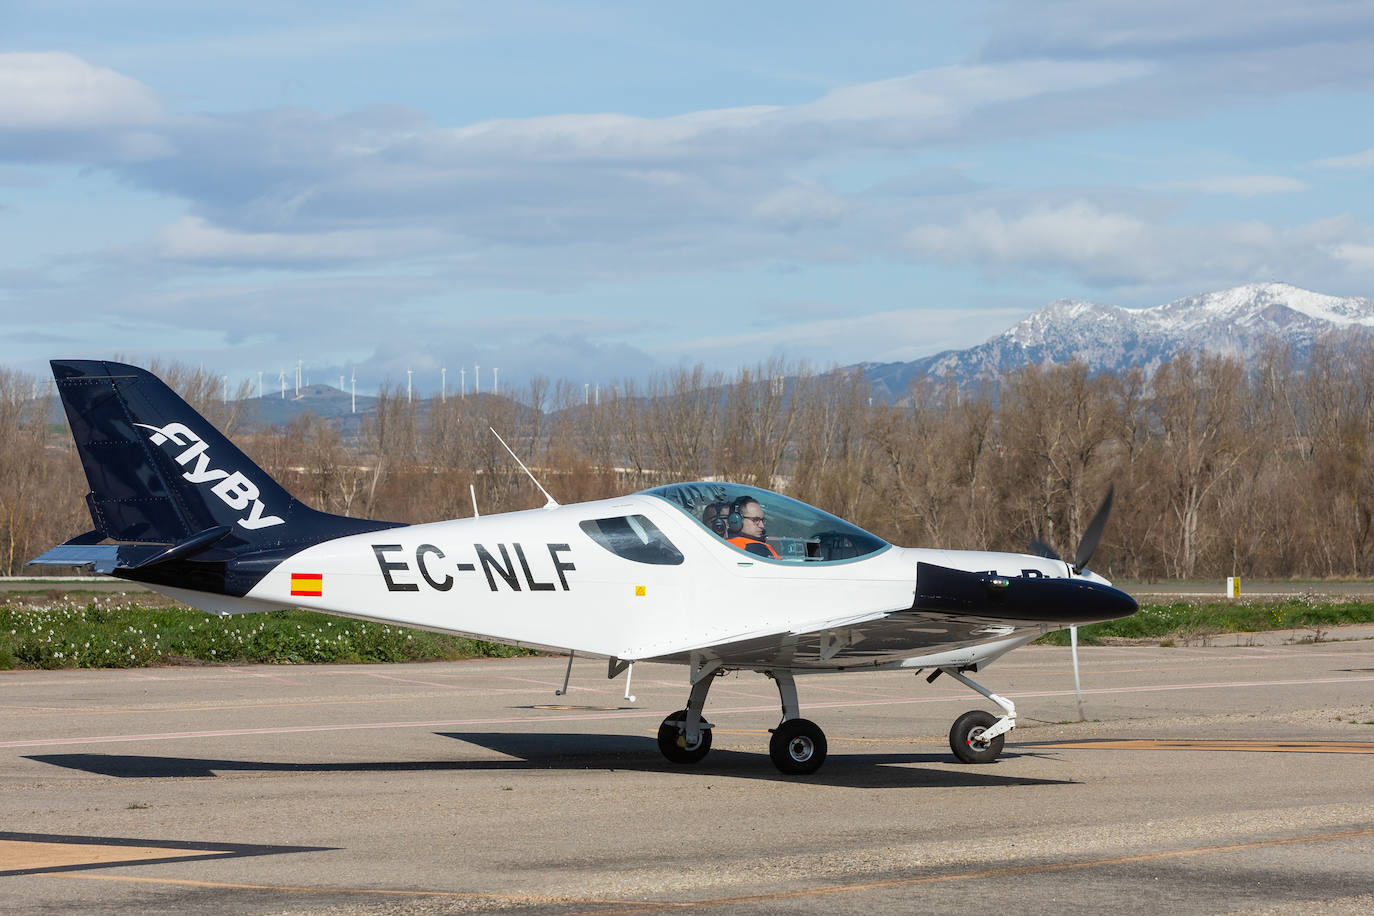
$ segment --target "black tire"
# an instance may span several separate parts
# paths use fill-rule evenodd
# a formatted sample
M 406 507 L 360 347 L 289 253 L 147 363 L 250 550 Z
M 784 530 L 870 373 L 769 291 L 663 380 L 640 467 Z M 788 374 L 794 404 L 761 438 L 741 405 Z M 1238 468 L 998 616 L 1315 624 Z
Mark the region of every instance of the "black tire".
M 770 757 L 779 771 L 787 775 L 805 775 L 815 772 L 823 763 L 827 755 L 827 741 L 821 728 L 809 720 L 803 719 L 786 720 L 774 730 L 770 742 Z
M 666 717 L 661 724 L 657 734 L 658 745 L 661 752 L 670 762 L 683 765 L 695 764 L 705 758 L 711 747 L 712 735 L 710 730 L 703 728 L 700 733 L 700 738 L 694 745 L 688 746 L 685 741 L 685 735 L 680 725 L 686 718 L 686 710 L 681 710 Z
M 997 736 L 989 741 L 981 740 L 981 734 L 998 721 L 997 717 L 983 710 L 974 710 L 962 714 L 954 723 L 950 732 L 950 746 L 956 757 L 964 763 L 992 763 L 1003 750 L 1005 734 Z

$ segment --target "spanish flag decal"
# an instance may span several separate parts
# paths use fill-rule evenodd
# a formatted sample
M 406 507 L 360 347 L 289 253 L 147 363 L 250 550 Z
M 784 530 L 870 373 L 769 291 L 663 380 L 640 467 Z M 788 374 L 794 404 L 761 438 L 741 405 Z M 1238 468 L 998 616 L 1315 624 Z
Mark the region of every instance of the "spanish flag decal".
M 310 574 L 292 573 L 291 578 L 291 586 L 290 595 L 295 596 L 322 597 L 322 574 Z

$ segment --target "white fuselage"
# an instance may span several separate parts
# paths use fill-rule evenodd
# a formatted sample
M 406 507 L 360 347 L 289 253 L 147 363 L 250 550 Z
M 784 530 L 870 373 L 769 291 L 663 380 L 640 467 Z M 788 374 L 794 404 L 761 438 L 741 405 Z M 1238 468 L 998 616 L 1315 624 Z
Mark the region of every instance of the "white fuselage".
M 854 560 L 824 563 L 766 560 L 739 550 L 658 497 L 639 494 L 609 500 L 397 528 L 331 540 L 303 550 L 264 577 L 246 597 L 256 604 L 301 607 L 469 635 L 508 643 L 626 659 L 649 659 L 769 634 L 806 631 L 911 608 L 918 561 L 965 570 L 1016 576 L 1029 569 L 1054 578 L 1071 574 L 1063 562 L 1025 555 L 890 547 Z M 626 515 L 648 517 L 684 556 L 681 564 L 660 565 L 624 559 L 597 543 L 579 526 L 583 521 Z M 913 655 L 927 650 L 913 643 Z

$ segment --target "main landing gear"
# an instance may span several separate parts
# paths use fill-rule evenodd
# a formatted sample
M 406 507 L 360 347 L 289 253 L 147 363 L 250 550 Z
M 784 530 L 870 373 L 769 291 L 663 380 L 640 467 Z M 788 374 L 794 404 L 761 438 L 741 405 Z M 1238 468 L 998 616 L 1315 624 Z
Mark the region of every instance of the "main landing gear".
M 772 732 L 769 747 L 770 758 L 779 771 L 788 775 L 805 775 L 816 772 L 827 756 L 827 743 L 824 733 L 818 725 L 800 716 L 794 676 L 790 671 L 766 672 L 777 683 L 782 707 L 782 721 Z M 679 764 L 695 764 L 704 759 L 710 749 L 712 724 L 704 720 L 702 713 L 711 682 L 721 671 L 721 663 L 715 660 L 691 668 L 692 687 L 686 708 L 665 717 L 658 730 L 657 739 L 660 750 L 668 761 Z
M 808 775 L 817 771 L 826 759 L 828 748 L 824 731 L 812 721 L 801 718 L 794 677 L 791 671 L 764 671 L 776 682 L 781 702 L 782 720 L 770 733 L 769 756 L 779 771 L 787 775 Z M 713 725 L 704 719 L 702 713 L 711 682 L 722 672 L 721 662 L 714 661 L 692 667 L 691 676 L 692 687 L 686 708 L 666 716 L 658 729 L 657 738 L 660 750 L 670 762 L 685 765 L 700 763 L 710 751 Z M 991 763 L 1003 750 L 1005 734 L 1015 727 L 1016 712 L 1012 702 L 990 692 L 955 668 L 945 667 L 934 670 L 927 680 L 932 681 L 942 674 L 947 674 L 996 703 L 1005 713 L 1000 718 L 982 710 L 974 710 L 963 714 L 954 723 L 950 733 L 950 746 L 957 758 L 966 763 Z
M 712 724 L 703 720 L 702 713 L 706 697 L 712 681 L 721 670 L 721 663 L 717 661 L 692 666 L 690 670 L 692 686 L 686 709 L 671 714 L 665 718 L 658 729 L 657 740 L 661 752 L 670 762 L 678 764 L 694 764 L 700 762 L 710 750 Z

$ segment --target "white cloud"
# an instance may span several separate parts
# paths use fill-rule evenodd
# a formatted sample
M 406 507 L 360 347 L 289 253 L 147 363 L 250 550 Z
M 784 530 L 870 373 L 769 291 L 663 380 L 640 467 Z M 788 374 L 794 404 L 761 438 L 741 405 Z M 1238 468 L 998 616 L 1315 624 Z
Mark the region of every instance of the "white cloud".
M 1129 214 L 1106 212 L 1090 201 L 1078 200 L 1062 204 L 1041 204 L 1021 213 L 1008 215 L 991 208 L 972 209 L 955 223 L 918 225 L 908 231 L 904 242 L 916 260 L 977 264 L 988 269 L 1010 265 L 1072 269 L 1099 276 L 1139 273 L 1139 254 L 1150 247 L 1150 228 L 1144 220 Z
M 1032 199 L 989 205 L 969 205 L 964 212 L 912 227 L 903 238 L 909 256 L 919 262 L 975 266 L 992 275 L 1017 272 L 1062 273 L 1091 286 L 1139 288 L 1184 283 L 1199 289 L 1284 277 L 1296 283 L 1319 289 L 1352 270 L 1363 270 L 1366 248 L 1374 239 L 1374 227 L 1348 216 L 1323 218 L 1288 228 L 1258 220 L 1218 221 L 1204 224 L 1172 221 L 1167 214 L 1107 208 L 1089 200 L 1039 201 Z
M 1361 152 L 1344 156 L 1320 159 L 1315 161 L 1314 165 L 1321 168 L 1359 170 L 1374 168 L 1374 148 Z
M 1355 269 L 1370 274 L 1374 274 L 1374 244 L 1343 243 L 1332 247 L 1332 253 L 1333 257 Z
M 149 243 L 155 256 L 171 261 L 270 267 L 275 266 L 294 267 L 312 264 L 350 264 L 402 257 L 411 257 L 441 249 L 446 243 L 445 237 L 438 232 L 419 230 L 383 232 L 369 231 L 338 231 L 318 233 L 244 233 L 217 227 L 198 217 L 186 217 L 156 233 Z
M 1284 193 L 1310 190 L 1311 186 L 1304 182 L 1283 176 L 1265 175 L 1239 175 L 1167 182 L 1160 185 L 1164 190 L 1193 191 L 1212 194 L 1223 194 L 1246 198 L 1276 193 Z
M 661 118 L 647 118 L 611 113 L 564 115 L 490 121 L 412 138 L 429 152 L 429 162 L 477 158 L 512 163 L 584 162 L 593 163 L 752 160 L 764 154 L 783 160 L 807 159 L 831 151 L 870 147 L 907 146 L 945 137 L 990 107 L 1077 90 L 1096 89 L 1149 74 L 1151 65 L 1139 61 L 1075 62 L 1030 61 L 1003 64 L 936 68 L 907 76 L 839 88 L 811 102 L 793 106 L 751 106 L 699 111 Z
M 1155 0 L 1149 4 L 1131 0 L 1070 0 L 1066 2 L 1022 0 L 1004 0 L 988 13 L 992 31 L 984 50 L 991 56 L 1014 55 L 1093 56 L 1107 54 L 1147 55 L 1153 58 L 1190 56 L 1248 50 L 1262 55 L 1279 47 L 1368 39 L 1374 27 L 1368 4 L 1343 0 L 1311 0 L 1297 5 L 1287 0 L 1223 0 L 1201 5 L 1189 0 Z
M 894 118 L 937 121 L 964 116 L 981 106 L 1020 101 L 1055 93 L 1094 89 L 1149 75 L 1154 66 L 1146 61 L 1130 60 L 1104 61 L 1054 61 L 1042 59 L 995 64 L 961 65 L 936 68 L 901 77 L 841 88 L 796 109 L 798 119 L 828 122 L 854 122 Z
M 58 52 L 39 53 L 0 53 L 0 130 L 25 131 L 78 130 L 113 128 L 123 131 L 152 125 L 164 119 L 164 111 L 152 92 L 145 86 L 112 70 L 94 66 L 70 54 Z
M 842 196 L 814 183 L 806 183 L 782 187 L 765 194 L 752 204 L 749 212 L 760 221 L 791 231 L 817 225 L 830 225 L 839 220 L 852 205 Z

